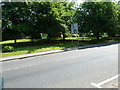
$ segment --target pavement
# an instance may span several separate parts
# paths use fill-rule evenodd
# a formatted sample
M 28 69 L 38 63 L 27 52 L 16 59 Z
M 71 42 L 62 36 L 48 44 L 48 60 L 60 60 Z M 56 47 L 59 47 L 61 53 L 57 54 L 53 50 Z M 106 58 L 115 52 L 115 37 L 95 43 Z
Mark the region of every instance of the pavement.
M 118 44 L 119 43 L 115 42 L 113 43 L 109 43 L 93 45 L 86 46 L 70 49 L 61 49 L 65 52 L 60 53 L 48 54 L 35 56 L 27 58 L 15 58 L 15 60 L 9 60 L 4 62 L 0 62 L 2 63 L 2 76 L 4 79 L 4 88 L 108 88 L 112 87 L 114 83 L 118 83 L 116 75 L 118 75 Z
M 61 49 L 55 50 L 53 50 L 41 52 L 28 54 L 19 55 L 4 57 L 0 58 L 0 63 L 2 61 L 6 61 L 11 60 L 20 59 L 32 57 L 36 56 L 45 55 L 57 53 L 68 51 L 80 49 L 91 48 L 95 47 L 99 47 L 109 45 L 119 43 L 117 42 L 106 42 L 108 43 L 96 44 L 88 45 L 84 46 L 74 47 Z

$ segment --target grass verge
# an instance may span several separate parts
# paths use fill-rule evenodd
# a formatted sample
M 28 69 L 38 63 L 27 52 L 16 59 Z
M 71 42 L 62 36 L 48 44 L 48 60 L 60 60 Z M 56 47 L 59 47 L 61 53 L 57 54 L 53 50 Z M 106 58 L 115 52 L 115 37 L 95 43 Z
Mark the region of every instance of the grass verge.
M 29 39 L 21 39 L 17 40 L 18 43 L 16 44 L 15 45 L 13 40 L 3 41 L 2 44 L 4 46 L 8 45 L 16 47 L 15 48 L 13 52 L 1 53 L 0 54 L 1 54 L 0 57 L 4 57 L 17 55 L 26 54 L 39 52 L 53 50 L 67 48 L 78 46 L 78 40 L 77 42 L 76 38 L 66 38 L 66 41 L 58 40 L 54 40 L 50 42 L 45 41 L 47 40 L 41 41 L 36 40 L 36 42 L 32 43 L 31 43 Z M 81 46 L 93 44 L 107 42 L 113 42 L 111 41 L 104 41 L 92 40 L 88 38 L 85 38 L 84 41 L 80 41 L 79 44 L 79 46 Z M 73 39 L 74 40 L 72 44 L 72 41 L 69 39 Z M 80 40 L 83 38 L 78 39 Z
M 77 42 L 71 43 L 73 42 L 69 42 L 67 43 L 63 43 L 55 44 L 45 45 L 35 46 L 23 47 L 15 48 L 14 52 L 2 53 L 1 52 L 2 56 L 1 57 L 11 56 L 25 54 L 33 53 L 45 51 L 52 50 L 60 49 L 72 47 L 77 46 Z M 85 42 L 87 43 L 83 42 L 85 43 L 80 43 L 80 45 L 87 45 L 90 43 Z

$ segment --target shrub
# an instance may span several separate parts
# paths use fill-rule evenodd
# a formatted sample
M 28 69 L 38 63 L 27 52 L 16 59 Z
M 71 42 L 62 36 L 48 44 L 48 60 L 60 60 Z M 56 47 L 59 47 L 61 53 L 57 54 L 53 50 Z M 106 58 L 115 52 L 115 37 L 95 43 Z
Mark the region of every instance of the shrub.
M 10 52 L 14 51 L 14 47 L 12 46 L 5 46 L 4 48 L 3 46 L 2 52 Z

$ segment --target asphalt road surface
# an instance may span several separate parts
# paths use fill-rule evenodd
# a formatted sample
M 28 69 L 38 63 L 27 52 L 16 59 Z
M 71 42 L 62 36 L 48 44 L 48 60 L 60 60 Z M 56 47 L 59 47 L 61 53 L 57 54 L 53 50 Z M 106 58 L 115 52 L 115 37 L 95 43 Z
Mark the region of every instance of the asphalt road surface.
M 92 83 L 96 83 L 96 84 L 104 81 L 105 80 L 115 76 L 118 75 L 118 44 L 112 44 L 112 45 L 97 47 L 89 48 L 85 49 L 81 49 L 70 51 L 59 53 L 47 55 L 33 57 L 21 59 L 14 60 L 10 61 L 6 61 L 2 63 L 3 71 L 2 75 L 4 79 L 4 88 L 98 88 L 93 85 L 90 84 Z M 108 81 L 104 87 L 104 88 L 108 88 L 112 86 L 108 86 L 109 84 L 113 82 L 111 80 L 110 83 Z

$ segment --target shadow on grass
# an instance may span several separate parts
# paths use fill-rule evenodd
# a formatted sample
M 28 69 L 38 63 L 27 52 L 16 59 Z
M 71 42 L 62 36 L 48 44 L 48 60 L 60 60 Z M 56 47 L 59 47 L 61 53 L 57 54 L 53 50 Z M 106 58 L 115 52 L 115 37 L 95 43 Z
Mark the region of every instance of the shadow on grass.
M 120 41 L 109 42 L 105 41 L 107 42 L 104 41 L 100 42 L 101 40 L 100 41 L 96 41 L 96 43 L 93 43 L 93 41 L 91 41 L 87 44 L 81 45 L 77 47 L 79 48 L 74 48 L 74 47 L 70 49 L 71 48 L 67 48 L 61 50 L 67 51 L 72 50 L 78 50 L 90 48 L 99 47 L 107 46 L 116 44 L 120 43 Z
M 29 42 L 20 42 L 16 44 L 12 43 L 8 44 L 3 44 L 4 46 L 9 45 L 13 46 L 14 48 L 15 46 L 15 51 L 12 53 L 16 52 L 25 51 L 24 55 L 25 54 L 30 54 L 28 53 L 38 52 L 51 50 L 56 49 L 61 49 L 65 51 L 69 51 L 70 49 L 68 48 L 73 47 L 72 49 L 74 49 L 74 47 L 78 47 L 78 40 L 64 40 L 66 41 L 60 40 L 53 40 L 49 41 L 47 40 L 43 40 L 41 41 L 37 41 L 33 43 Z M 99 44 L 101 43 L 108 42 L 102 39 L 100 40 L 79 40 L 79 48 L 76 49 L 80 50 L 78 49 L 83 49 L 97 47 L 105 46 L 115 44 L 119 42 L 115 42 L 109 43 L 110 42 L 103 44 Z M 72 43 L 73 42 L 75 43 Z M 82 46 L 84 47 L 81 47 Z M 37 51 L 38 50 L 40 51 Z
M 6 43 L 1 45 L 4 46 L 12 46 L 16 48 L 23 47 L 34 46 L 41 45 L 47 42 L 46 40 L 38 40 L 40 41 L 36 40 L 33 42 L 33 43 L 29 41 L 25 42 L 17 42 L 16 44 L 14 43 Z
M 37 50 L 41 51 L 45 51 L 54 49 L 58 49 L 72 47 L 71 40 L 61 41 L 63 40 L 53 40 L 49 41 L 47 40 L 43 40 L 41 41 L 37 42 L 39 41 L 33 43 L 29 42 L 20 42 L 16 44 L 12 43 L 7 44 L 3 44 L 3 47 L 7 45 L 13 46 L 15 48 L 14 52 L 8 52 L 10 53 L 19 52 L 20 51 L 24 51 L 26 54 L 29 53 L 37 52 Z

